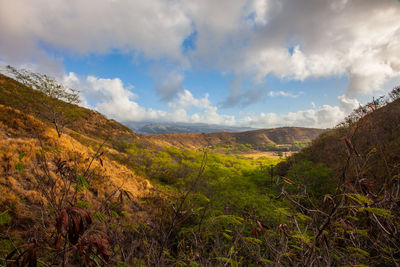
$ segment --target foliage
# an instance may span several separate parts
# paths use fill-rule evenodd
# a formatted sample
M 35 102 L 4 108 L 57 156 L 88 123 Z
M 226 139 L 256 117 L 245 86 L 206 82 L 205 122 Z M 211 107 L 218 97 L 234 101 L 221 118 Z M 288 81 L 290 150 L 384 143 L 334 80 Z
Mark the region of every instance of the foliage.
M 0 213 L 0 226 L 6 224 L 10 223 L 11 221 L 11 217 L 8 213 L 8 211 L 4 211 Z
M 308 193 L 313 196 L 320 198 L 324 195 L 334 193 L 336 189 L 337 185 L 337 180 L 335 179 L 333 171 L 331 169 L 324 167 L 322 163 L 318 163 L 316 164 L 310 161 L 305 160 L 297 163 L 294 167 L 289 170 L 287 174 L 287 177 L 295 181 L 300 187 L 297 193 Z
M 79 91 L 66 87 L 58 82 L 53 78 L 45 74 L 36 73 L 25 69 L 21 69 L 19 70 L 9 65 L 6 68 L 8 72 L 14 76 L 16 80 L 27 86 L 44 93 L 45 94 L 54 99 L 61 100 L 65 102 L 73 104 L 77 104 L 80 102 L 79 97 Z
M 53 78 L 47 75 L 33 72 L 25 69 L 19 70 L 8 65 L 6 70 L 15 77 L 15 79 L 25 85 L 41 92 L 50 97 L 41 103 L 44 108 L 44 115 L 55 127 L 59 137 L 62 135 L 65 126 L 81 115 L 75 112 L 71 109 L 68 109 L 68 104 L 77 104 L 80 102 L 79 97 L 79 93 L 77 90 L 66 87 L 59 83 Z
M 9 109 L 0 108 L 1 114 L 8 114 L 0 125 L 7 133 L 7 139 L 1 140 L 0 212 L 0 263 L 83 266 L 88 265 L 136 266 L 219 266 L 223 265 L 244 266 L 394 266 L 400 263 L 399 216 L 400 168 L 398 150 L 400 146 L 400 101 L 388 102 L 382 98 L 369 103 L 366 108 L 359 110 L 355 119 L 323 134 L 310 145 L 285 160 L 267 157 L 252 159 L 225 151 L 247 151 L 248 146 L 195 150 L 154 146 L 130 135 L 115 123 L 99 123 L 118 130 L 110 132 L 110 139 L 102 141 L 96 131 L 96 120 L 89 128 L 76 128 L 55 141 L 45 128 L 33 135 L 25 125 L 34 119 Z M 141 198 L 132 187 L 132 181 L 145 182 L 131 173 L 151 179 L 155 187 Z M 77 153 L 63 151 L 63 145 L 78 146 Z M 6 145 L 11 136 L 15 139 L 15 146 Z M 117 162 L 125 165 L 116 171 Z M 20 225 L 29 225 L 24 230 Z
M 287 186 L 287 190 L 282 188 L 281 196 L 285 197 L 295 205 L 297 212 L 306 215 L 313 219 L 306 222 L 306 227 L 298 226 L 296 237 L 304 233 L 305 229 L 314 229 L 309 233 L 308 248 L 300 250 L 305 254 L 299 258 L 305 266 L 314 261 L 317 265 L 335 265 L 344 264 L 355 266 L 398 265 L 400 258 L 400 241 L 396 235 L 400 229 L 396 220 L 400 215 L 397 203 L 400 185 L 398 179 L 399 168 L 397 150 L 400 146 L 399 123 L 400 102 L 395 98 L 396 87 L 390 95 L 392 103 L 387 98 L 381 97 L 357 109 L 338 127 L 320 136 L 311 145 L 278 166 L 278 173 L 293 180 L 297 184 Z

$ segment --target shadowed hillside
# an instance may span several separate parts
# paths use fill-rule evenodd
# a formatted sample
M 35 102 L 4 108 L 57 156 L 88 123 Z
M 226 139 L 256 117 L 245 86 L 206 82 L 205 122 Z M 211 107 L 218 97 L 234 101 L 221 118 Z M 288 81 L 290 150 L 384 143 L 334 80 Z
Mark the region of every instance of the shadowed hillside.
M 315 235 L 309 252 L 326 258 L 323 254 L 337 255 L 344 262 L 354 264 L 397 266 L 400 261 L 400 240 L 399 236 L 400 194 L 400 87 L 397 87 L 389 94 L 390 98 L 381 97 L 355 110 L 337 127 L 322 134 L 310 145 L 277 166 L 278 174 L 291 183 L 281 193 L 295 203 L 298 211 L 312 217 L 312 221 L 318 225 L 314 230 Z M 354 252 L 347 255 L 349 249 Z

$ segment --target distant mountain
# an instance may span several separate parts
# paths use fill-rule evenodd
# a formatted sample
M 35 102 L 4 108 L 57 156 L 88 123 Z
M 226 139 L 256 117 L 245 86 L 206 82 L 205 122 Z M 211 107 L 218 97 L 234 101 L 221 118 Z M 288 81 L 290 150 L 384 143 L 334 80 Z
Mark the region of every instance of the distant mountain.
M 305 145 L 320 135 L 324 130 L 320 129 L 295 127 L 280 127 L 282 128 L 263 129 L 240 132 L 226 132 L 204 133 L 180 133 L 166 134 L 144 135 L 140 135 L 140 138 L 146 140 L 151 143 L 160 145 L 191 149 L 196 149 L 204 147 L 227 148 L 237 150 L 245 150 L 274 151 L 289 151 L 298 150 Z
M 376 266 L 395 266 L 400 260 L 400 223 L 400 87 L 394 89 L 390 94 L 391 101 L 380 98 L 360 107 L 347 117 L 345 122 L 330 130 L 290 127 L 239 132 L 150 134 L 135 134 L 127 127 L 96 112 L 52 98 L 0 74 L 0 232 L 7 233 L 4 237 L 0 234 L 0 266 L 10 262 L 36 266 L 39 256 L 41 265 L 88 265 L 87 259 L 92 260 L 94 265 L 119 263 L 131 266 L 140 263 L 150 266 L 174 266 L 181 260 L 206 265 L 222 265 L 214 260 L 221 259 L 226 263 L 234 263 L 236 258 L 245 266 L 273 264 L 287 265 Z M 267 158 L 260 161 L 239 154 L 248 150 L 281 151 L 297 149 L 313 140 L 311 144 L 274 167 L 275 159 Z M 56 131 L 56 122 L 49 116 L 55 113 L 66 123 L 61 136 Z M 197 149 L 209 147 L 209 153 L 181 149 Z M 191 229 L 196 231 L 195 243 Z M 216 257 L 230 254 L 232 258 Z M 279 258 L 269 258 L 277 253 Z M 222 155 L 215 152 L 237 155 Z
M 243 131 L 254 130 L 253 128 L 245 127 L 232 127 L 228 126 L 216 125 L 201 123 L 162 123 L 140 122 L 128 122 L 124 124 L 131 129 L 136 133 L 141 134 L 159 134 L 182 133 L 202 133 L 225 132 L 239 132 Z

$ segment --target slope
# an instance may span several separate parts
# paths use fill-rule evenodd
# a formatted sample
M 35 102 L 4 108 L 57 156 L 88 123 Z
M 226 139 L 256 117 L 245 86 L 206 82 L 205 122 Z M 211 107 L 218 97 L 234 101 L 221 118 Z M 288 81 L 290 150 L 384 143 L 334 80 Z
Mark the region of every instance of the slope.
M 99 113 L 76 105 L 69 104 L 59 100 L 51 99 L 43 93 L 28 87 L 0 73 L 0 104 L 14 108 L 28 114 L 30 114 L 49 125 L 52 123 L 49 117 L 47 103 L 51 100 L 56 102 L 63 110 L 63 114 L 67 122 L 67 128 L 97 139 L 103 139 L 108 138 L 113 142 L 119 142 L 123 140 L 130 141 L 134 140 L 136 136 L 132 132 L 129 128 L 113 120 L 108 119 Z
M 89 242 L 84 247 L 97 246 L 96 254 L 106 260 L 110 256 L 108 248 L 109 244 L 108 238 L 113 239 L 122 233 L 107 230 L 110 223 L 122 228 L 120 224 L 131 225 L 149 221 L 149 214 L 139 202 L 141 198 L 153 195 L 153 187 L 147 179 L 137 174 L 118 160 L 126 157 L 121 148 L 121 143 L 134 141 L 137 137 L 127 128 L 117 122 L 107 119 L 99 113 L 60 101 L 59 105 L 63 108 L 63 116 L 70 120 L 63 134 L 59 137 L 52 122 L 48 118 L 46 110 L 49 97 L 37 91 L 27 87 L 8 77 L 0 75 L 0 241 L 0 263 L 4 263 L 3 254 L 11 251 L 17 246 L 26 241 L 40 243 L 48 247 L 54 247 L 58 250 L 60 244 L 69 249 L 75 244 L 73 240 L 80 236 L 82 242 Z M 62 256 L 49 253 L 48 257 L 58 261 Z M 99 238 L 103 245 L 92 243 Z M 95 231 L 103 231 L 109 233 L 102 235 Z M 22 247 L 17 250 L 22 251 L 26 244 Z M 64 224 L 60 229 L 61 220 Z
M 310 145 L 277 166 L 277 173 L 287 184 L 281 191 L 281 195 L 286 197 L 297 206 L 296 210 L 312 219 L 306 226 L 312 228 L 309 253 L 316 255 L 322 260 L 319 265 L 335 265 L 339 262 L 349 264 L 379 266 L 377 265 L 397 266 L 400 258 L 399 220 L 400 213 L 400 87 L 396 87 L 390 95 L 390 99 L 381 97 L 359 108 L 346 118 L 345 122 L 322 134 Z M 309 265 L 308 259 L 303 265 Z
M 179 148 L 198 149 L 204 147 L 241 147 L 245 149 L 252 149 L 265 151 L 269 151 L 279 149 L 279 145 L 285 147 L 289 150 L 295 150 L 314 139 L 324 131 L 321 129 L 294 127 L 282 127 L 282 128 L 254 130 L 250 131 L 234 133 L 229 132 L 207 133 L 182 133 L 155 135 L 140 135 L 140 138 L 156 144 L 168 146 L 174 146 Z

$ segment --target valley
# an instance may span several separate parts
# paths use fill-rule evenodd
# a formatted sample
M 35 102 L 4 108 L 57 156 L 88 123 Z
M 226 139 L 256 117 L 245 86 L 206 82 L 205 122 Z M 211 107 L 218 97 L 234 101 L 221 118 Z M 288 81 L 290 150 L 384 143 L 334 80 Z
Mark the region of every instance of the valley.
M 150 142 L 164 146 L 169 146 L 190 149 L 198 149 L 206 147 L 214 149 L 220 152 L 227 151 L 236 151 L 236 153 L 254 151 L 277 152 L 281 151 L 288 152 L 298 151 L 309 143 L 324 131 L 322 129 L 318 129 L 294 127 L 281 127 L 283 128 L 263 129 L 240 132 L 225 132 L 203 133 L 175 133 L 159 135 L 160 134 L 146 135 L 140 135 L 141 138 Z
M 241 132 L 181 133 L 147 135 L 134 133 L 129 128 L 94 111 L 57 99 L 24 85 L 9 77 L 0 74 L 0 264 L 36 264 L 40 266 L 62 265 L 69 266 L 90 265 L 127 266 L 337 266 L 345 264 L 355 266 L 397 265 L 400 259 L 399 240 L 399 205 L 400 89 L 396 88 L 384 99 L 376 99 L 354 111 L 340 125 L 327 130 L 293 127 L 254 130 Z M 54 112 L 59 120 L 54 121 Z

